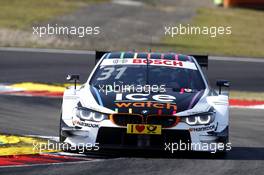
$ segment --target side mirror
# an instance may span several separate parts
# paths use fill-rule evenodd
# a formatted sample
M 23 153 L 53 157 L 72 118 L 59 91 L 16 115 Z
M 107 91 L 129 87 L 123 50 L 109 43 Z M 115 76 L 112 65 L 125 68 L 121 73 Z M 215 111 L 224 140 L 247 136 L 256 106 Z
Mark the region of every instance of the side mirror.
M 230 87 L 230 82 L 227 80 L 218 80 L 216 83 L 216 84 L 219 88 L 219 94 L 221 94 L 222 88 L 223 87 Z
M 74 88 L 76 89 L 77 80 L 78 82 L 80 78 L 80 75 L 76 74 L 71 74 L 73 75 L 68 75 L 66 78 L 66 80 L 72 82 L 70 81 L 74 81 Z

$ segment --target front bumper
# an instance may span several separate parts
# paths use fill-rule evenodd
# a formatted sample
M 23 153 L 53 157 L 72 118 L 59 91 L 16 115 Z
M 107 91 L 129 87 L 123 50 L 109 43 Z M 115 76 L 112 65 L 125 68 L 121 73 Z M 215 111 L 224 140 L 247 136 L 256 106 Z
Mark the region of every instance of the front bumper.
M 164 148 L 164 144 L 166 143 L 170 143 L 174 142 L 178 143 L 181 142 L 179 141 L 188 143 L 191 139 L 189 131 L 183 130 L 163 130 L 161 135 L 147 135 L 127 134 L 126 132 L 126 128 L 117 128 L 101 127 L 99 130 L 97 137 L 96 142 L 100 144 L 100 147 L 104 148 L 117 149 L 144 149 L 163 150 Z
M 226 143 L 228 140 L 228 126 L 222 132 L 217 132 L 216 129 L 209 131 L 194 132 L 189 129 L 162 129 L 162 135 L 150 135 L 126 134 L 126 128 L 122 127 L 110 127 L 102 126 L 97 128 L 86 128 L 87 130 L 80 128 L 62 127 L 61 134 L 66 137 L 65 142 L 74 145 L 82 144 L 99 145 L 100 150 L 111 149 L 121 149 L 144 150 L 161 150 L 168 151 L 172 153 L 178 151 L 197 151 L 214 152 L 218 151 L 217 143 Z

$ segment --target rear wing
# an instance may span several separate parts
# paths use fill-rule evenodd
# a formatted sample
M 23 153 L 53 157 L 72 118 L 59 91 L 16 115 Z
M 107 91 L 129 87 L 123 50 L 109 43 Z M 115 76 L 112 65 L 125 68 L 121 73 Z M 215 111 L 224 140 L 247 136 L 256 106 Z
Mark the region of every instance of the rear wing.
M 204 67 L 208 68 L 208 55 L 190 55 L 192 56 L 197 60 L 198 64 L 202 67 Z M 95 58 L 95 63 L 97 63 L 102 57 L 105 53 L 109 53 L 109 51 L 96 51 Z
M 208 55 L 190 55 L 192 56 L 196 59 L 198 63 L 201 67 L 205 67 L 208 68 Z

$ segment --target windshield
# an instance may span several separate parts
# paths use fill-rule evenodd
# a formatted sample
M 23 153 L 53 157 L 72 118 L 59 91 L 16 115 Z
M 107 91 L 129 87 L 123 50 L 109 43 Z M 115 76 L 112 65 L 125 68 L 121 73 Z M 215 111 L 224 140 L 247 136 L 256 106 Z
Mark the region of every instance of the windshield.
M 105 85 L 110 85 L 114 83 L 118 85 L 156 85 L 160 86 L 163 85 L 167 88 L 181 89 L 182 88 L 190 89 L 198 91 L 205 89 L 205 85 L 203 80 L 198 70 L 170 67 L 148 65 L 100 65 L 94 74 L 90 82 L 90 85 L 97 87 Z

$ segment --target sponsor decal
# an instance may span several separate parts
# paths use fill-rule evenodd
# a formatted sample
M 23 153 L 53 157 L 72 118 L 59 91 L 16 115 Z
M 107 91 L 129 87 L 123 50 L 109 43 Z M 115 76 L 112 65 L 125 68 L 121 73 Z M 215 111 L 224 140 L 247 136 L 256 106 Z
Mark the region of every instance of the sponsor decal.
M 130 100 L 131 101 L 146 101 L 150 98 L 155 101 L 162 102 L 172 102 L 177 99 L 176 98 L 176 97 L 170 95 L 160 94 L 155 95 L 145 94 L 140 93 L 128 94 L 124 97 L 123 98 L 123 94 L 119 93 L 117 94 L 116 95 L 116 101 Z
M 160 135 L 161 133 L 161 125 L 155 125 L 139 124 L 128 124 L 127 127 L 127 133 L 130 134 L 153 134 Z
M 156 59 L 133 59 L 133 63 L 138 64 L 146 64 L 148 63 L 150 65 L 160 65 L 176 67 L 183 67 L 183 63 L 182 61 L 174 60 L 157 59 Z
M 113 64 L 123 64 L 128 63 L 128 59 L 114 59 L 113 62 Z
M 176 104 L 168 103 L 160 103 L 148 101 L 146 102 L 116 102 L 115 104 L 117 108 L 129 108 L 133 107 L 137 108 L 138 107 L 144 108 L 148 108 L 165 109 L 174 109 L 172 110 L 177 111 L 177 106 Z
M 196 132 L 207 131 L 212 130 L 216 128 L 216 125 L 210 125 L 208 126 L 195 128 L 191 128 L 188 130 L 192 132 Z
M 104 59 L 100 66 L 118 65 L 147 65 L 147 62 L 149 65 L 158 66 L 163 66 L 179 68 L 183 68 L 197 70 L 197 68 L 193 62 L 185 61 L 172 60 L 162 59 L 142 59 L 139 58 L 135 59 Z
M 87 127 L 95 128 L 99 128 L 99 124 L 95 123 L 87 123 L 83 121 L 78 120 L 74 120 L 73 123 L 73 124 L 82 126 Z
M 164 109 L 168 109 L 168 110 L 172 109 L 173 111 L 177 111 L 177 106 L 175 103 L 171 103 L 175 100 L 176 100 L 176 97 L 170 95 L 160 94 L 154 95 L 137 93 L 133 94 L 128 94 L 124 96 L 123 94 L 119 93 L 117 94 L 116 95 L 116 99 L 115 104 L 117 108 L 149 108 Z M 152 100 L 154 101 L 149 101 L 149 99 Z M 129 111 L 132 112 L 132 110 Z

